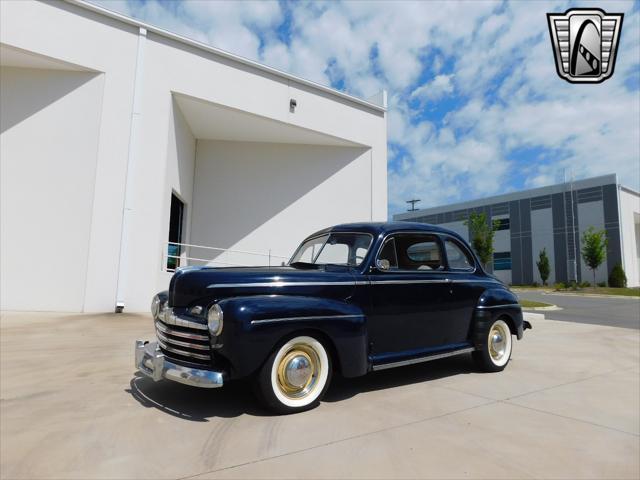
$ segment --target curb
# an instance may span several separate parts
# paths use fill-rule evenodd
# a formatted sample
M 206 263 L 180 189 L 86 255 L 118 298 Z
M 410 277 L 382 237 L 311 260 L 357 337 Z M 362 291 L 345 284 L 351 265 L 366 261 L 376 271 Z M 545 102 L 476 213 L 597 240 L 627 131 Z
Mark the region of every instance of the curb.
M 548 305 L 550 306 L 542 307 L 523 307 L 523 311 L 556 311 L 563 310 L 563 308 L 556 305 Z
M 533 323 L 533 322 L 542 321 L 546 319 L 544 314 L 540 313 L 523 312 L 523 319 Z
M 583 293 L 575 292 L 577 293 L 565 292 L 559 292 L 554 291 L 550 292 L 542 292 L 543 295 L 554 295 L 574 297 L 602 298 L 621 298 L 635 300 L 640 300 L 640 297 L 635 296 L 613 295 L 603 294 Z

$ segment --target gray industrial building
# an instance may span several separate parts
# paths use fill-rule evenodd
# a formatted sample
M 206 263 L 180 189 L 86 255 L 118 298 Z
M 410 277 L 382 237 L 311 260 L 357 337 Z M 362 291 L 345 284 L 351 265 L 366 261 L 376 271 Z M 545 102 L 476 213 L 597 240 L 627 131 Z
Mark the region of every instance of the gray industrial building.
M 468 228 L 465 222 L 470 212 L 484 212 L 492 220 L 498 220 L 499 224 L 494 240 L 494 257 L 489 269 L 499 278 L 509 284 L 530 284 L 541 281 L 536 264 L 540 251 L 545 248 L 551 264 L 549 283 L 570 281 L 576 278 L 580 281 L 592 281 L 592 273 L 580 258 L 580 240 L 583 233 L 590 226 L 606 231 L 608 244 L 606 261 L 596 270 L 596 282 L 606 281 L 613 267 L 618 263 L 623 266 L 630 286 L 640 286 L 640 193 L 619 184 L 615 174 L 603 176 L 495 196 L 477 200 L 413 211 L 394 215 L 394 220 L 427 223 L 446 227 L 462 235 L 466 239 L 470 238 Z

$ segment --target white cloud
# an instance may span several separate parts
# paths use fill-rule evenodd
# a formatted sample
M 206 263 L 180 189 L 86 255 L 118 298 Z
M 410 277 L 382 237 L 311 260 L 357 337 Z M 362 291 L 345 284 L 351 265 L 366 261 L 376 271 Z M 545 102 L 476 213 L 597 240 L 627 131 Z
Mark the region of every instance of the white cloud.
M 615 75 L 600 85 L 571 85 L 557 77 L 548 33 L 546 12 L 563 12 L 571 5 L 561 1 L 541 2 L 455 1 L 431 2 L 256 2 L 192 1 L 168 4 L 154 0 L 138 3 L 95 1 L 171 30 L 324 84 L 339 80 L 349 92 L 367 98 L 383 88 L 389 89 L 388 137 L 390 142 L 389 196 L 391 213 L 404 209 L 406 198 L 422 197 L 421 207 L 501 192 L 511 188 L 507 180 L 514 175 L 529 187 L 556 182 L 561 168 L 570 168 L 576 177 L 615 172 L 632 188 L 640 188 L 640 93 L 625 86 L 640 81 L 640 14 L 632 2 L 608 2 L 603 6 L 608 12 L 625 11 L 624 22 Z M 516 153 L 522 149 L 548 149 L 545 159 L 528 165 L 517 159 Z M 444 101 L 453 106 L 444 118 L 431 118 L 432 106 Z M 287 40 L 277 33 L 287 18 Z
M 415 89 L 410 96 L 412 98 L 419 99 L 424 102 L 439 100 L 444 97 L 452 94 L 454 90 L 453 78 L 454 74 L 439 74 L 431 81 Z

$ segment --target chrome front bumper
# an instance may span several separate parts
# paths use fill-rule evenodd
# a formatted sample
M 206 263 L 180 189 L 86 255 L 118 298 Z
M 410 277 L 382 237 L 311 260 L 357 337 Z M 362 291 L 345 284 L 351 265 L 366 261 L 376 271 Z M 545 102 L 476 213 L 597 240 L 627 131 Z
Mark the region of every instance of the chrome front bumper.
M 158 381 L 164 378 L 184 384 L 194 386 L 205 388 L 215 388 L 223 386 L 224 380 L 222 372 L 191 368 L 176 364 L 166 359 L 164 354 L 160 351 L 157 342 L 148 342 L 140 340 L 136 340 L 135 347 L 135 366 L 141 372 L 155 381 Z

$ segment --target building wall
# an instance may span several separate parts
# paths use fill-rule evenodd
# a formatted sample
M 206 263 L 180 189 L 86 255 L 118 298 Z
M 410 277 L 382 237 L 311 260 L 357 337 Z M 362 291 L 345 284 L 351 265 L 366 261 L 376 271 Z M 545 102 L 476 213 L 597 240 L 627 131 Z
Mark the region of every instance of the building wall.
M 230 215 L 212 211 L 233 235 L 228 238 L 201 236 L 208 241 L 237 245 L 261 245 L 273 237 L 275 224 L 288 243 L 305 228 L 336 223 L 343 220 L 387 220 L 386 154 L 386 119 L 383 111 L 203 49 L 66 2 L 3 2 L 0 18 L 0 44 L 73 73 L 39 74 L 44 83 L 38 88 L 30 86 L 39 75 L 29 72 L 29 82 L 3 80 L 3 122 L 12 125 L 2 131 L 3 191 L 2 308 L 89 311 L 112 311 L 120 289 L 127 311 L 147 311 L 150 296 L 170 277 L 162 270 L 167 246 L 170 193 L 174 190 L 187 204 L 186 226 L 193 225 L 195 182 L 201 181 L 196 172 L 196 150 L 214 137 L 198 136 L 175 103 L 177 93 L 236 111 L 361 147 L 340 150 L 299 144 L 297 153 L 278 159 L 277 153 L 268 153 L 269 161 L 284 162 L 287 169 L 305 170 L 309 192 L 303 192 L 284 171 L 259 164 L 257 147 L 249 145 L 252 157 L 244 159 L 230 153 L 228 158 L 250 170 L 234 170 L 223 160 L 221 165 L 238 185 L 216 184 L 230 195 L 222 202 L 233 212 L 235 199 L 247 196 L 242 184 L 244 174 L 251 178 L 251 169 L 265 168 L 264 175 L 273 174 L 272 182 L 287 188 L 293 205 L 283 205 L 283 197 L 273 197 L 282 210 L 272 207 L 275 220 L 253 218 L 257 230 L 266 234 L 262 240 L 239 227 L 251 213 L 251 208 L 234 219 Z M 37 105 L 21 122 L 14 121 L 15 113 L 5 112 L 5 98 L 23 107 L 43 94 L 55 92 L 61 77 L 68 93 Z M 272 199 L 262 191 L 252 199 L 263 209 Z M 58 261 L 61 249 L 73 251 L 73 260 Z M 48 229 L 46 239 L 32 220 L 46 215 L 39 223 Z M 37 272 L 40 281 L 36 283 L 23 272 Z M 291 97 L 299 103 L 294 113 L 288 109 Z M 342 201 L 338 208 L 324 209 L 327 196 L 329 207 L 335 207 L 334 197 Z M 215 183 L 221 178 L 216 170 L 210 180 Z M 314 174 L 322 176 L 313 183 L 309 177 Z M 66 218 L 56 213 L 66 208 Z M 25 186 L 34 186 L 27 196 Z
M 197 245 L 205 245 L 251 252 L 266 253 L 271 250 L 274 255 L 289 258 L 302 239 L 317 230 L 339 223 L 369 219 L 371 215 L 370 186 L 371 177 L 370 150 L 361 148 L 213 141 L 198 141 L 196 176 L 191 233 L 192 242 Z M 268 257 L 226 253 L 214 257 L 217 262 L 236 264 L 268 264 Z M 192 248 L 191 254 L 198 258 L 209 258 L 214 253 Z M 286 259 L 274 258 L 272 263 L 279 264 Z M 354 197 L 354 191 L 363 193 Z
M 2 137 L 0 144 L 1 172 L 0 258 L 2 277 L 0 281 L 2 309 L 15 310 L 41 310 L 78 311 L 83 308 L 90 240 L 100 122 L 104 76 L 92 73 L 20 68 L 3 68 L 0 72 L 0 103 L 0 118 Z
M 542 285 L 542 280 L 537 266 L 537 262 L 541 251 L 545 248 L 551 269 L 546 283 L 553 285 L 556 281 L 555 271 L 553 267 L 556 263 L 554 247 L 554 238 L 552 208 L 543 208 L 545 209 L 532 210 L 531 214 L 532 234 L 532 268 L 534 281 Z
M 102 106 L 100 116 L 97 148 L 92 153 L 96 159 L 94 192 L 91 204 L 91 231 L 88 250 L 85 292 L 81 309 L 88 311 L 108 311 L 113 309 L 118 275 L 123 199 L 128 157 L 137 39 L 136 28 L 62 2 L 49 3 L 33 1 L 3 2 L 0 18 L 0 42 L 36 55 L 41 55 L 78 66 L 82 69 L 102 73 L 103 86 L 99 98 Z M 68 136 L 62 136 L 58 143 L 62 149 L 50 151 L 48 158 L 63 165 L 66 160 L 65 150 L 72 147 L 79 138 L 71 132 Z M 26 270 L 38 268 L 42 260 L 38 250 L 20 248 L 12 253 L 25 259 L 21 267 Z M 47 128 L 57 128 L 80 119 L 65 114 L 47 122 Z M 73 275 L 57 270 L 49 277 L 59 284 L 74 283 Z M 51 310 L 65 310 L 70 307 L 43 301 L 39 308 Z M 13 279 L 16 272 L 3 264 L 3 273 Z M 42 129 L 33 128 L 30 138 L 37 138 Z M 46 288 L 33 292 L 33 296 L 46 296 Z M 37 198 L 42 203 L 48 202 L 48 197 L 44 195 Z M 3 88 L 8 96 L 12 92 Z
M 596 270 L 596 282 L 606 281 L 614 265 L 620 261 L 632 274 L 627 276 L 637 281 L 638 264 L 635 235 L 636 223 L 640 217 L 637 194 L 623 188 L 619 207 L 617 179 L 614 174 L 574 182 L 573 186 L 562 184 L 519 192 L 448 206 L 436 207 L 415 212 L 395 215 L 395 219 L 437 224 L 446 227 L 463 225 L 464 218 L 471 212 L 483 212 L 492 220 L 509 218 L 509 229 L 497 231 L 494 240 L 495 255 L 510 255 L 512 270 L 497 269 L 493 273 L 505 282 L 516 284 L 528 284 L 541 281 L 536 263 L 543 248 L 547 251 L 551 268 L 549 283 L 565 282 L 573 280 L 593 282 L 592 273 L 581 258 L 581 236 L 589 226 L 605 231 L 608 242 L 606 261 Z
M 627 278 L 628 286 L 640 286 L 640 196 L 623 189 L 619 189 L 620 206 L 621 232 L 623 252 L 623 266 Z

